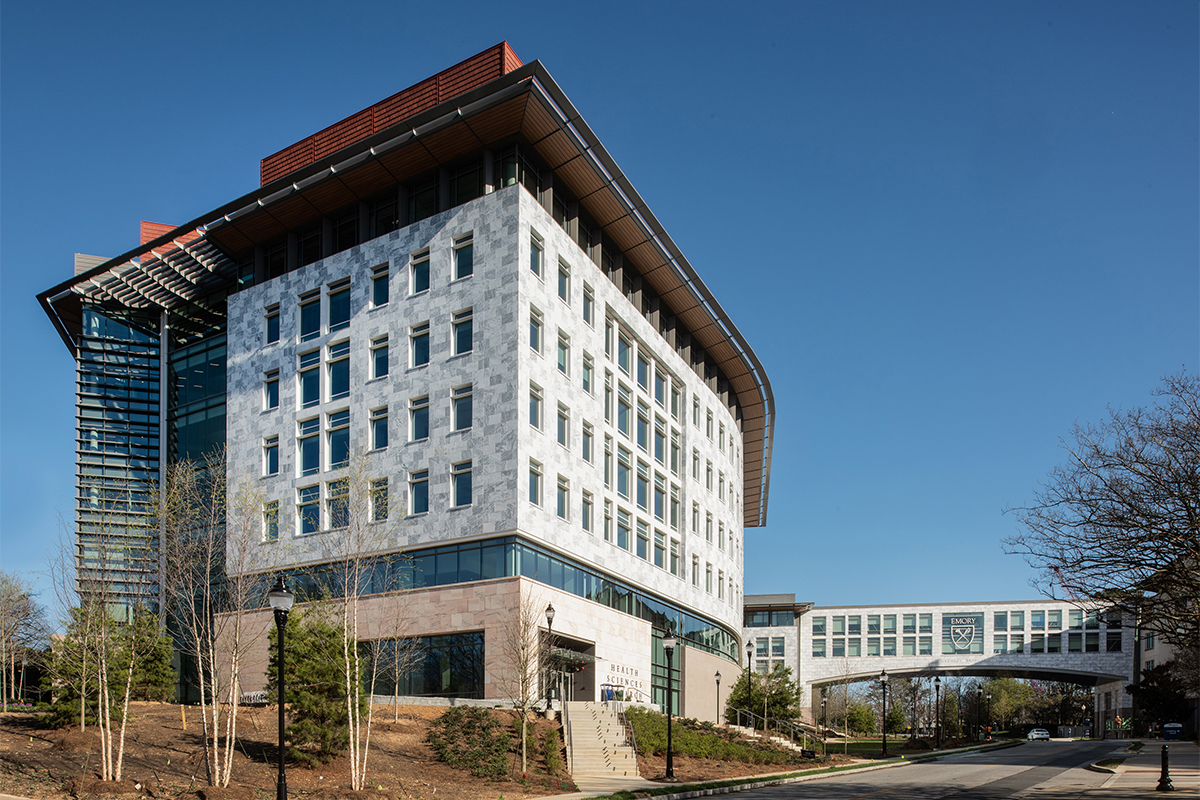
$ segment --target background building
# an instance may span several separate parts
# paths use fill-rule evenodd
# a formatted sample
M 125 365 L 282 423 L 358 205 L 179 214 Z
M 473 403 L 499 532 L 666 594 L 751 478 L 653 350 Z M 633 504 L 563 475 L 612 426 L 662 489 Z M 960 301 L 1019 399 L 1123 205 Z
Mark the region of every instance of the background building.
M 154 603 L 160 590 L 157 536 L 148 509 L 150 487 L 172 460 L 199 457 L 226 443 L 230 482 L 252 479 L 262 494 L 261 535 L 253 566 L 265 577 L 283 569 L 307 596 L 329 590 L 338 559 L 327 532 L 347 527 L 360 477 L 369 488 L 367 555 L 375 566 L 364 609 L 374 637 L 386 640 L 399 613 L 415 621 L 403 634 L 421 638 L 424 666 L 404 694 L 501 698 L 497 647 L 506 614 L 526 603 L 555 605 L 556 691 L 573 699 L 598 697 L 603 683 L 623 684 L 635 697 L 661 702 L 667 683 L 660 634 L 673 624 L 681 637 L 681 714 L 712 717 L 711 667 L 738 661 L 744 527 L 765 523 L 773 415 L 770 385 L 752 350 L 540 62 L 525 65 L 502 43 L 263 160 L 260 188 L 177 228 L 143 224 L 143 245 L 117 258 L 83 263 L 72 278 L 39 297 L 80 366 L 79 544 L 125 607 Z M 706 678 L 688 692 L 689 667 Z

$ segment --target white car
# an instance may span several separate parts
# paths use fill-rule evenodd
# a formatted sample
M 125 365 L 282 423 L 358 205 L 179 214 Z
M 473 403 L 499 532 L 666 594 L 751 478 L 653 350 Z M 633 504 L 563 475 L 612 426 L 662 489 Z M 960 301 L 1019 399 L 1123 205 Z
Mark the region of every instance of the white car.
M 1047 730 L 1039 728 L 1031 729 L 1027 736 L 1027 740 L 1033 741 L 1036 740 L 1043 740 L 1050 741 L 1050 735 Z

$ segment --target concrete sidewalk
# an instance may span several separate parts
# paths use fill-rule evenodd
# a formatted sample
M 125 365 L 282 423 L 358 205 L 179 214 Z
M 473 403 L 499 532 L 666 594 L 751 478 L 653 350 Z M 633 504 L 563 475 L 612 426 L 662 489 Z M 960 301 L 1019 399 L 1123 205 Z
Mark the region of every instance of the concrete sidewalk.
M 1129 798 L 1143 798 L 1156 791 L 1161 775 L 1161 754 L 1163 744 L 1168 745 L 1169 773 L 1176 794 L 1200 796 L 1200 748 L 1195 743 L 1183 741 L 1169 742 L 1143 740 L 1143 747 L 1136 753 L 1125 752 L 1131 742 L 1124 741 L 1114 748 L 1111 758 L 1125 758 L 1124 762 L 1114 770 L 1114 774 L 1100 788 L 1089 791 L 1085 795 L 1122 800 Z

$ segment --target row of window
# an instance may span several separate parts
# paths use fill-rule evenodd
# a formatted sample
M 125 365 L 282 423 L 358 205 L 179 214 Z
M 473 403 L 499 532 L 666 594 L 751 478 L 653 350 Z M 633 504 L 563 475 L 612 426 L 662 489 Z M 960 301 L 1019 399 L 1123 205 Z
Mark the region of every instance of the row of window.
M 297 421 L 296 428 L 297 475 L 302 476 L 315 475 L 323 469 L 334 470 L 347 466 L 350 456 L 350 409 L 342 409 L 324 415 L 326 460 L 322 461 L 321 415 Z M 450 400 L 451 432 L 470 430 L 473 424 L 473 383 L 451 389 Z M 408 441 L 420 441 L 430 438 L 430 395 L 410 399 L 408 406 Z M 370 448 L 374 451 L 387 449 L 391 437 L 389 425 L 390 416 L 388 405 L 370 410 L 369 427 Z M 280 436 L 271 434 L 263 439 L 263 476 L 278 476 L 280 469 Z
M 316 289 L 300 295 L 297 302 L 297 338 L 299 342 L 305 342 L 349 327 L 351 316 L 351 278 L 344 278 L 331 283 L 322 290 Z M 451 283 L 470 277 L 474 271 L 473 233 L 466 233 L 454 239 L 451 256 Z M 409 296 L 421 295 L 430 289 L 430 249 L 426 249 L 411 254 L 408 268 L 409 278 Z M 372 269 L 371 281 L 370 308 L 378 308 L 388 305 L 391 297 L 391 273 L 387 264 Z M 264 342 L 269 345 L 281 341 L 281 305 L 277 303 L 265 308 L 263 327 Z
M 778 667 L 785 666 L 785 641 L 783 637 L 757 637 L 754 641 L 754 659 L 755 671 L 760 674 L 770 674 Z
M 824 636 L 827 632 L 827 622 L 832 623 L 828 630 L 832 635 L 860 635 L 863 631 L 863 615 L 839 615 L 830 617 L 816 616 L 811 618 L 812 636 Z M 1110 611 L 1103 615 L 1099 612 L 1068 609 L 1067 629 L 1099 629 L 1102 620 L 1108 629 L 1121 628 L 1120 611 Z M 1036 610 L 1029 612 L 1029 630 L 1063 630 L 1063 610 Z M 1011 630 L 1020 631 L 1025 630 L 1026 611 L 1003 611 L 993 613 L 993 630 L 998 631 Z M 902 633 L 909 634 L 933 632 L 933 613 L 917 614 L 902 614 Z M 885 615 L 866 615 L 866 634 L 896 634 L 898 614 Z
M 1103 640 L 1098 632 L 1066 632 L 1059 634 L 1032 634 L 1029 638 L 1027 652 L 1025 634 L 997 634 L 993 636 L 993 654 L 999 654 L 1100 652 L 1103 643 L 1106 652 L 1122 652 L 1122 639 L 1120 631 L 1109 631 Z M 865 638 L 866 652 L 863 651 L 863 639 L 859 637 L 846 638 L 812 639 L 812 657 L 824 657 L 897 656 L 897 644 L 901 646 L 900 656 L 933 655 L 933 636 L 884 636 Z M 959 653 L 951 642 L 943 642 L 943 654 Z

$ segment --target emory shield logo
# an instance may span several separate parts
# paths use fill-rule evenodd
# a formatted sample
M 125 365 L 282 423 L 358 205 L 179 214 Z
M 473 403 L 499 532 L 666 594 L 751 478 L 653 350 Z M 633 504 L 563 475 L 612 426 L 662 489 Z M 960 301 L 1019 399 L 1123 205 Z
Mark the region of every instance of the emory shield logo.
M 952 642 L 956 650 L 967 650 L 973 641 L 976 628 L 972 625 L 952 625 L 950 630 Z

